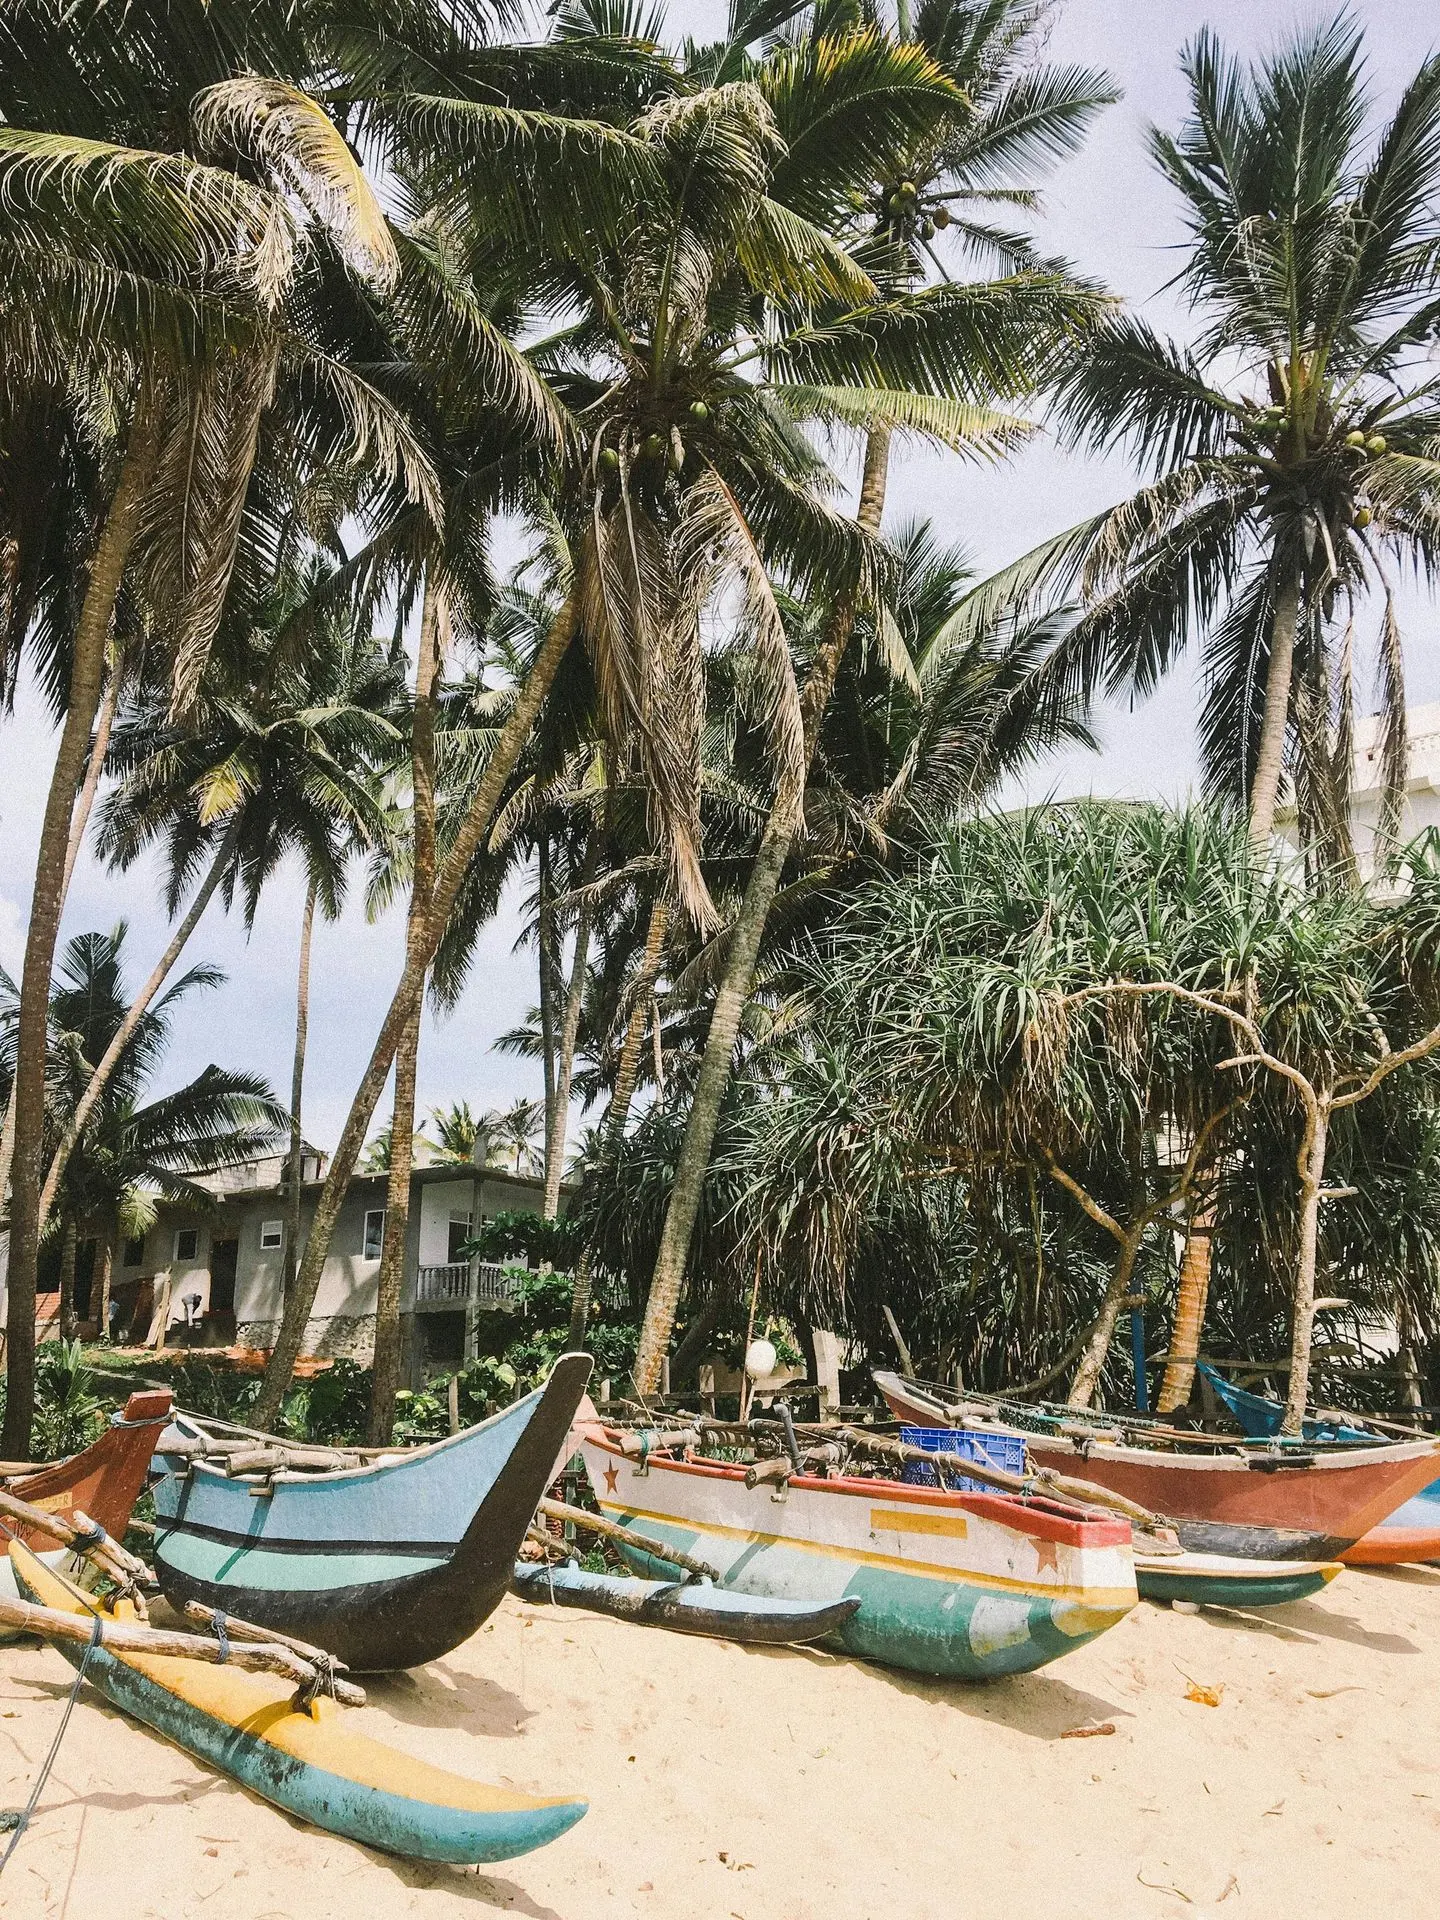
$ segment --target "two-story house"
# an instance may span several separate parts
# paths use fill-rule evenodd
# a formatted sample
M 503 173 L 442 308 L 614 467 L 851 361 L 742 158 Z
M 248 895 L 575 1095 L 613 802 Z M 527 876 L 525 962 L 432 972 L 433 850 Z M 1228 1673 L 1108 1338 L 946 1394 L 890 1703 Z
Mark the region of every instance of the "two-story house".
M 288 1210 L 282 1183 L 283 1159 L 275 1154 L 198 1178 L 215 1199 L 204 1211 L 161 1202 L 149 1232 L 114 1249 L 111 1286 L 111 1332 L 121 1342 L 156 1341 L 163 1318 L 166 1344 L 266 1348 L 273 1344 L 282 1311 Z M 416 1167 L 412 1173 L 401 1304 L 408 1376 L 417 1380 L 430 1368 L 456 1364 L 474 1353 L 476 1314 L 509 1303 L 515 1289 L 502 1268 L 466 1258 L 462 1251 L 480 1223 L 502 1211 L 540 1212 L 544 1182 L 500 1169 L 443 1163 Z M 373 1351 L 377 1288 L 388 1176 L 382 1172 L 353 1177 L 335 1227 L 303 1344 L 305 1353 L 369 1360 Z M 76 1275 L 76 1308 L 86 1333 L 97 1333 L 98 1283 L 94 1243 L 81 1246 Z M 324 1157 L 307 1146 L 302 1169 L 301 1249 L 324 1178 Z M 7 1237 L 0 1235 L 0 1316 L 5 1309 Z M 42 1266 L 41 1284 L 59 1287 L 54 1257 Z M 53 1321 L 59 1299 L 42 1293 L 41 1318 Z

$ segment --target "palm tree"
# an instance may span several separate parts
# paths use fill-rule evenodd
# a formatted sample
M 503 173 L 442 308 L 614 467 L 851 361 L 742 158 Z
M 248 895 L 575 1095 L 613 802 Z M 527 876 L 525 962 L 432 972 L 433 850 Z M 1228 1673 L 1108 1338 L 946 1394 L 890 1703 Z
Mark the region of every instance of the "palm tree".
M 69 1157 L 56 1208 L 62 1248 L 62 1326 L 73 1335 L 75 1246 L 82 1228 L 95 1232 L 99 1245 L 98 1326 L 106 1331 L 111 1267 L 116 1240 L 143 1232 L 152 1224 L 159 1199 L 208 1210 L 214 1199 L 191 1175 L 243 1161 L 269 1150 L 281 1135 L 287 1116 L 258 1076 L 211 1066 L 178 1090 L 145 1100 L 168 1046 L 176 1013 L 191 995 L 224 984 L 220 970 L 203 964 L 187 971 L 130 1027 L 129 1038 Z M 105 1055 L 129 1012 L 124 976 L 126 929 L 122 922 L 110 934 L 81 934 L 66 943 L 51 999 L 47 1105 L 52 1133 L 68 1126 L 97 1059 Z M 8 976 L 0 975 L 7 1044 L 0 1047 L 0 1081 L 6 1091 L 13 1074 L 17 992 Z
M 17 1455 L 27 1443 L 33 1402 L 33 1293 L 39 1226 L 47 1008 L 71 822 L 99 700 L 110 627 L 126 581 L 166 631 L 177 709 L 191 703 L 232 577 L 265 413 L 281 391 L 327 420 L 325 451 L 332 466 L 348 434 L 352 458 L 369 440 L 388 476 L 408 465 L 408 483 L 423 492 L 428 483 L 399 420 L 363 378 L 333 362 L 318 334 L 314 304 L 296 299 L 307 228 L 322 229 L 337 254 L 379 284 L 394 276 L 394 257 L 383 217 L 340 132 L 302 87 L 316 66 L 288 8 L 255 9 L 236 41 L 206 7 L 191 5 L 185 33 L 169 11 L 130 19 L 123 37 L 93 4 L 56 19 L 40 9 L 11 10 L 0 33 L 0 344 L 8 375 L 42 412 L 65 394 L 103 429 L 105 479 L 91 521 L 88 580 L 71 629 L 64 721 L 43 818 L 22 980 L 14 1106 L 8 1333 L 9 1379 L 3 1445 Z M 68 604 L 52 580 L 32 592 L 31 603 Z M 18 568 L 33 577 L 33 551 Z
M 474 1115 L 467 1100 L 452 1102 L 447 1108 L 430 1108 L 429 1119 L 435 1130 L 435 1157 L 438 1161 L 480 1167 L 495 1164 L 499 1145 L 495 1135 L 492 1114 Z
M 908 290 L 931 262 L 944 278 L 943 294 L 987 307 L 1001 331 L 952 345 L 954 386 L 974 411 L 954 443 L 978 451 L 1001 452 L 1024 428 L 994 409 L 1033 390 L 1055 345 L 1087 317 L 1077 289 L 1048 314 L 1028 313 L 1028 349 L 1016 353 L 1006 328 L 1036 263 L 1027 242 L 953 213 L 955 203 L 1034 204 L 1029 169 L 1077 146 L 1096 111 L 1116 96 L 1103 75 L 1033 65 L 1049 9 L 1030 0 L 939 0 L 920 9 L 914 21 L 928 64 L 955 87 L 955 110 L 935 117 L 889 150 L 872 149 L 863 206 L 870 225 L 868 244 L 882 255 L 888 286 Z M 655 1391 L 677 1310 L 693 1228 L 769 911 L 803 824 L 804 776 L 789 789 L 778 787 L 731 936 L 725 968 L 717 989 L 637 1352 L 635 1383 L 642 1394 Z M 833 137 L 827 115 L 813 116 L 815 81 L 832 63 L 830 44 L 822 38 L 784 51 L 767 77 L 794 171 L 777 190 L 808 210 L 816 199 L 796 156 Z M 922 424 L 922 412 L 902 409 L 887 418 L 870 402 L 835 395 L 829 403 L 836 417 L 868 426 L 856 523 L 865 536 L 879 537 L 894 426 Z M 801 767 L 808 776 L 825 711 L 863 602 L 853 590 L 835 599 L 828 627 L 811 663 L 802 703 Z M 934 252 L 936 228 L 953 226 L 965 252 L 998 254 L 1021 272 L 1008 281 L 957 288 Z M 826 208 L 833 230 L 859 241 L 854 199 L 847 214 L 833 200 Z M 909 40 L 909 6 L 902 21 L 902 41 Z M 832 158 L 827 185 L 838 185 Z
M 867 542 L 822 500 L 827 469 L 784 413 L 842 407 L 864 385 L 877 408 L 950 433 L 973 430 L 977 415 L 956 406 L 969 378 L 951 375 L 958 340 L 1005 357 L 1029 345 L 1024 321 L 1074 302 L 1069 289 L 1046 275 L 1002 312 L 942 296 L 875 315 L 875 283 L 813 224 L 769 199 L 765 187 L 780 155 L 774 115 L 753 85 L 671 93 L 614 138 L 624 164 L 609 170 L 617 194 L 581 219 L 563 208 L 537 233 L 532 282 L 515 290 L 544 310 L 574 304 L 583 319 L 536 344 L 529 356 L 583 423 L 535 515 L 549 520 L 556 497 L 575 561 L 571 590 L 506 718 L 437 874 L 425 926 L 415 926 L 403 972 L 338 1144 L 255 1414 L 272 1419 L 288 1381 L 345 1187 L 430 961 L 573 637 L 584 632 L 611 751 L 638 770 L 683 903 L 703 919 L 710 910 L 697 858 L 702 616 L 737 587 L 746 605 L 778 763 L 793 786 L 800 741 L 798 707 L 769 570 L 816 582 L 863 578 L 874 564 Z M 535 231 L 537 211 L 475 163 L 473 102 L 429 99 L 424 110 L 434 157 L 425 172 L 447 229 L 464 219 L 469 261 L 493 273 L 496 259 L 514 260 L 512 222 Z M 915 59 L 884 89 L 868 153 L 953 103 L 953 88 Z M 942 397 L 927 416 L 894 389 L 917 383 Z M 594 174 L 604 174 L 610 150 L 589 128 Z M 815 141 L 815 166 L 833 180 L 834 158 Z M 769 316 L 790 328 L 777 343 Z
M 1131 314 L 1110 319 L 1079 358 L 1060 392 L 1059 417 L 1071 438 L 1099 447 L 1127 446 L 1156 476 L 1137 495 L 1053 543 L 1048 560 L 1067 581 L 1080 571 L 1090 608 L 1077 638 L 1077 672 L 1142 695 L 1169 669 L 1193 634 L 1202 644 L 1206 687 L 1200 737 L 1208 788 L 1246 803 L 1257 849 L 1269 844 L 1284 765 L 1293 772 L 1303 834 L 1323 867 L 1353 869 L 1347 822 L 1352 703 L 1351 610 L 1371 592 L 1383 600 L 1378 675 L 1384 711 L 1385 834 L 1397 827 L 1406 760 L 1403 659 L 1393 606 L 1392 571 L 1411 565 L 1433 576 L 1440 480 L 1437 387 L 1424 350 L 1440 310 L 1440 58 L 1421 66 L 1385 127 L 1372 134 L 1360 27 L 1346 15 L 1305 31 L 1248 69 L 1203 31 L 1182 56 L 1191 112 L 1176 134 L 1151 131 L 1151 157 L 1181 197 L 1190 243 L 1179 278 L 1200 326 L 1192 345 L 1168 341 Z
M 277 584 L 266 627 L 256 628 L 219 650 L 183 726 L 167 718 L 168 689 L 145 686 L 114 728 L 112 762 L 121 778 L 101 809 L 101 844 L 115 866 L 126 869 L 159 840 L 167 849 L 169 907 L 173 913 L 192 874 L 203 876 L 167 947 L 95 1067 L 52 1157 L 41 1199 L 41 1224 L 64 1175 L 66 1159 L 117 1062 L 216 892 L 241 898 L 246 925 L 252 925 L 263 887 L 291 851 L 299 853 L 308 874 L 302 946 L 308 962 L 308 933 L 317 899 L 329 919 L 339 915 L 350 854 L 383 838 L 386 824 L 375 792 L 374 771 L 394 751 L 399 680 L 396 660 L 367 637 L 359 638 L 330 618 L 298 648 L 289 631 L 300 601 L 323 582 L 323 568 L 306 574 Z M 309 971 L 302 967 L 300 1037 Z M 297 1039 L 297 1077 L 304 1067 Z
M 537 1150 L 537 1142 L 543 1143 L 545 1115 L 543 1102 L 521 1097 L 507 1108 L 493 1110 L 485 1115 L 483 1124 L 498 1150 L 508 1153 L 514 1152 L 514 1173 L 533 1172 L 542 1162 L 542 1153 Z

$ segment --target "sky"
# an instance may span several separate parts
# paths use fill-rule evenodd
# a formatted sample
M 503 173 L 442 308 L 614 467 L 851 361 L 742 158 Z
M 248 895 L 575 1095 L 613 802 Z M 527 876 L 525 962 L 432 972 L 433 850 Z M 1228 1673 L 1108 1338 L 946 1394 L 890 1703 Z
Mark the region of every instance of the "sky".
M 1178 52 L 1206 24 L 1239 53 L 1262 53 L 1293 26 L 1324 15 L 1263 0 L 1060 0 L 1051 31 L 1049 58 L 1106 68 L 1124 97 L 1101 117 L 1085 149 L 1051 179 L 1039 232 L 1043 244 L 1124 297 L 1160 329 L 1183 335 L 1189 319 L 1168 289 L 1182 236 L 1172 195 L 1145 158 L 1146 125 L 1175 126 L 1185 108 Z M 986 571 L 1127 494 L 1136 477 L 1121 458 L 1097 459 L 1062 450 L 1042 436 L 1004 468 L 980 468 L 912 447 L 893 460 L 887 524 L 923 514 Z M 210 1062 L 260 1071 L 280 1090 L 288 1090 L 303 887 L 299 873 L 285 873 L 263 897 L 252 933 L 212 902 L 187 955 L 221 965 L 227 983 L 186 1003 L 161 1082 L 177 1086 Z M 328 1148 L 337 1136 L 398 973 L 404 921 L 396 911 L 374 926 L 365 923 L 359 885 L 340 920 L 316 928 L 304 1116 L 307 1138 Z M 440 1021 L 428 1014 L 420 1054 L 420 1108 L 467 1097 L 477 1109 L 538 1093 L 536 1065 L 493 1051 L 496 1037 L 522 1020 L 535 998 L 533 953 L 512 951 L 520 926 L 513 897 L 480 942 L 468 986 L 456 1011 Z M 1011 799 L 1090 792 L 1181 799 L 1195 780 L 1196 679 L 1183 668 L 1139 708 L 1101 710 L 1099 754 L 1073 750 L 1042 763 Z M 27 685 L 11 722 L 0 727 L 0 964 L 18 979 L 37 838 L 55 742 L 48 722 Z M 142 863 L 119 877 L 104 871 L 86 851 L 72 885 L 61 937 L 126 920 L 135 977 L 164 946 L 167 934 L 155 872 Z M 1365 26 L 1370 73 L 1381 113 L 1440 38 L 1434 7 L 1412 0 L 1363 0 L 1352 10 Z M 1436 611 L 1428 597 L 1412 589 L 1401 600 L 1411 701 L 1440 698 Z M 723 29 L 724 0 L 670 0 L 671 33 L 713 39 Z

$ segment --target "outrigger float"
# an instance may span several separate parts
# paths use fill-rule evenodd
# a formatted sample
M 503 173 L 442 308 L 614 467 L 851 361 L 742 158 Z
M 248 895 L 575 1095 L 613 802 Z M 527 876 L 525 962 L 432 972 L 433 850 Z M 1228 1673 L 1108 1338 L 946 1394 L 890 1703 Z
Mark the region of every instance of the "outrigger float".
M 117 1707 L 287 1812 L 327 1831 L 408 1858 L 470 1865 L 507 1859 L 545 1845 L 572 1827 L 588 1810 L 585 1800 L 567 1796 L 545 1798 L 466 1778 L 399 1751 L 347 1727 L 335 1700 L 321 1693 L 298 1701 L 294 1676 L 105 1644 L 105 1629 L 127 1628 L 138 1617 L 129 1602 L 102 1605 L 18 1543 L 9 1552 L 20 1597 L 48 1611 L 51 1634 L 63 1615 L 100 1623 L 101 1642 L 91 1647 L 89 1633 L 54 1640 L 67 1659 Z

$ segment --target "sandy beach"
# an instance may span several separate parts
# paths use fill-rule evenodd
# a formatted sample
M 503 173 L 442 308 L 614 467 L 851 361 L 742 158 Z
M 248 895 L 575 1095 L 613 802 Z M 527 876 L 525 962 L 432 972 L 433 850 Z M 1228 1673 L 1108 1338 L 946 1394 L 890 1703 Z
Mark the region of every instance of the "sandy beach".
M 362 1722 L 377 1736 L 456 1769 L 542 1791 L 581 1789 L 592 1801 L 587 1819 L 550 1848 L 480 1873 L 397 1862 L 301 1826 L 89 1697 L 78 1706 L 38 1815 L 0 1884 L 6 1920 L 270 1920 L 516 1914 L 542 1920 L 990 1920 L 1043 1913 L 1050 1920 L 1266 1915 L 1267 1920 L 1404 1920 L 1432 1913 L 1440 1826 L 1440 1570 L 1347 1574 L 1316 1599 L 1264 1614 L 1175 1613 L 1144 1604 L 1110 1633 L 1038 1674 L 979 1688 L 932 1682 L 812 1651 L 746 1650 L 507 1600 L 491 1623 L 455 1654 L 420 1673 L 373 1680 Z M 70 1671 L 54 1651 L 31 1644 L 0 1649 L 0 1806 L 21 1805 L 55 1725 Z

